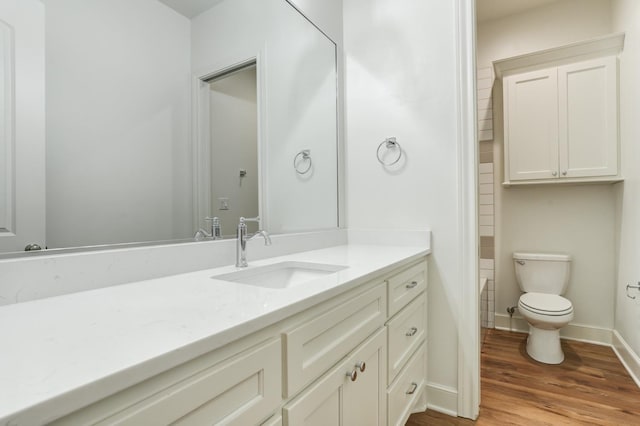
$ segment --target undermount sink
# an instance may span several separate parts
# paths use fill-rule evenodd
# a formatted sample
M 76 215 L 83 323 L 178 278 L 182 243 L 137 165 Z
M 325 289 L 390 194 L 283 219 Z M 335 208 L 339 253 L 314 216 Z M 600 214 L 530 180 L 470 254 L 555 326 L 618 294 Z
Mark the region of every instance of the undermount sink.
M 218 275 L 210 277 L 213 279 L 239 283 L 268 288 L 288 288 L 326 276 L 347 268 L 346 266 L 338 265 L 303 262 L 288 261 L 265 266 L 257 267 L 225 274 Z

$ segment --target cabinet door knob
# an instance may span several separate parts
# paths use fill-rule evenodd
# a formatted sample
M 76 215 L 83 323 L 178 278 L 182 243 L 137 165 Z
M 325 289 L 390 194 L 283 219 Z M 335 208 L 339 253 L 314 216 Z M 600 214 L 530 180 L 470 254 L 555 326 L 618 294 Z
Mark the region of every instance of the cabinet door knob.
M 413 382 L 411 384 L 411 389 L 407 391 L 406 390 L 406 394 L 410 395 L 414 394 L 417 389 L 418 386 L 417 383 Z
M 409 331 L 407 333 L 406 331 L 406 336 L 410 337 L 415 335 L 417 333 L 418 329 L 415 327 L 411 327 Z
M 350 372 L 348 372 L 347 371 L 346 376 L 349 377 L 352 382 L 355 382 L 357 378 L 357 370 L 355 369 Z
M 567 175 L 567 171 L 566 170 L 562 172 L 562 175 L 565 176 Z
M 356 363 L 356 367 L 361 371 L 359 372 L 364 372 L 366 368 L 366 363 L 363 361 Z
M 418 284 L 418 282 L 416 281 L 412 281 L 411 283 L 406 285 L 407 290 L 408 289 L 411 289 L 417 286 Z
M 557 176 L 558 173 L 555 171 L 553 171 L 552 174 L 552 176 L 555 176 L 553 177 Z

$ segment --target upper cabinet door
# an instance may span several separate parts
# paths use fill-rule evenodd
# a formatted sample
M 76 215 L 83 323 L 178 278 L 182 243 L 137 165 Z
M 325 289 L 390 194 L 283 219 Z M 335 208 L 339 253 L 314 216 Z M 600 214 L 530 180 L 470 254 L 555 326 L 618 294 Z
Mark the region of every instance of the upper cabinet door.
M 562 66 L 558 68 L 559 140 L 560 138 L 559 165 L 561 177 L 572 178 L 616 175 L 618 167 L 617 82 L 617 59 L 611 56 Z
M 508 163 L 506 179 L 514 181 L 519 180 L 542 179 L 555 178 L 558 174 L 558 133 L 557 70 L 553 68 L 512 75 L 504 78 L 505 102 L 504 108 L 505 136 L 505 158 Z
M 24 250 L 26 245 L 34 243 L 44 247 L 45 243 L 45 62 L 44 5 L 40 0 L 2 0 L 0 4 L 0 252 Z

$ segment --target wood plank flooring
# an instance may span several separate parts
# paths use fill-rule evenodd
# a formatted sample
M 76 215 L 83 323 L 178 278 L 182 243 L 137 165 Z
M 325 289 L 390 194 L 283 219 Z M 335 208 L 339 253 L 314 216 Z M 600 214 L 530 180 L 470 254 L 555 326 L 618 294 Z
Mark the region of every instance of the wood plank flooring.
M 526 334 L 494 330 L 489 330 L 483 344 L 481 359 L 481 404 L 479 418 L 474 422 L 470 420 L 450 417 L 430 410 L 425 413 L 415 414 L 410 417 L 407 426 L 503 425 L 640 425 L 640 391 L 620 362 L 611 348 L 587 343 L 562 340 L 566 360 L 560 365 L 548 365 L 536 362 L 525 353 Z

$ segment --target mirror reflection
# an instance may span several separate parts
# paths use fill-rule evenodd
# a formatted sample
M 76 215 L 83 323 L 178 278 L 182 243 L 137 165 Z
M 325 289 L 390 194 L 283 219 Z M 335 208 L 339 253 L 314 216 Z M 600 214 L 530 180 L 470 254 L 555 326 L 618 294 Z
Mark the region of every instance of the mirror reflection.
M 12 83 L 13 100 L 5 95 L 0 124 L 15 115 L 15 130 L 0 132 L 0 159 L 4 172 L 0 181 L 0 252 L 19 252 L 32 242 L 48 249 L 117 244 L 183 240 L 192 242 L 199 228 L 209 233 L 212 221 L 205 218 L 219 217 L 222 236 L 234 236 L 239 216 L 261 216 L 261 227 L 275 234 L 338 227 L 337 162 L 336 45 L 285 0 L 213 0 L 207 1 L 133 0 L 1 0 L 0 20 L 13 30 L 13 45 L 0 42 L 1 58 L 13 50 L 16 61 L 1 75 L 0 87 Z M 296 171 L 296 154 L 306 150 L 312 167 L 305 175 Z
M 259 217 L 258 149 L 257 144 L 258 126 L 256 64 L 253 63 L 207 81 L 209 88 L 210 110 L 209 109 L 211 161 L 210 173 L 211 191 L 210 214 L 219 219 L 221 237 L 234 237 L 238 216 L 249 217 Z M 246 224 L 249 232 L 257 231 L 257 224 L 251 222 Z

